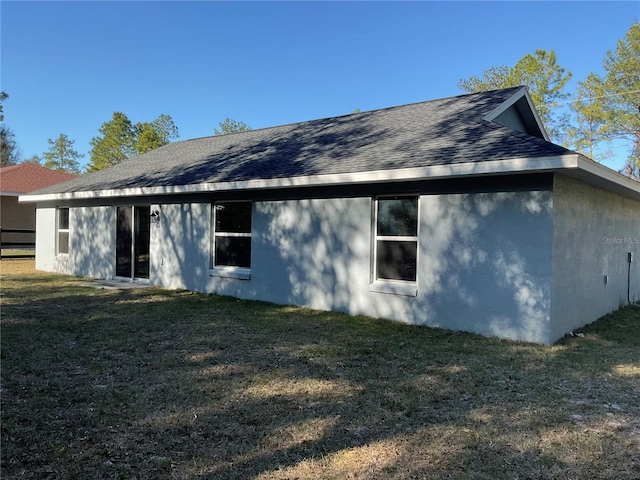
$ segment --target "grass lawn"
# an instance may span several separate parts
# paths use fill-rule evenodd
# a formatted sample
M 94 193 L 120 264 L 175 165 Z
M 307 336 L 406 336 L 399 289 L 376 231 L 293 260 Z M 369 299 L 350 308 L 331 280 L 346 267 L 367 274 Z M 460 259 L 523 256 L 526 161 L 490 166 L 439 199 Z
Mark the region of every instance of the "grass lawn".
M 0 255 L 2 258 L 19 257 L 35 257 L 35 250 L 31 249 L 0 249 Z
M 629 306 L 583 329 L 583 334 L 551 347 L 482 338 L 474 335 L 405 325 L 384 321 L 186 292 L 155 289 L 108 290 L 85 287 L 72 277 L 34 272 L 32 260 L 2 260 L 1 355 L 1 478 L 6 479 L 416 479 L 640 479 L 640 306 Z

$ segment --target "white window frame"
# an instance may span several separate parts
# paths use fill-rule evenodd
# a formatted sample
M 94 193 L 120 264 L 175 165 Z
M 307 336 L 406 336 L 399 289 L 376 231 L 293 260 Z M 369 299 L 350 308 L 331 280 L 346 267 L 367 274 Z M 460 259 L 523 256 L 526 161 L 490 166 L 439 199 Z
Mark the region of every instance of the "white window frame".
M 216 265 L 216 260 L 215 256 L 216 248 L 216 238 L 249 238 L 251 243 L 253 228 L 253 202 L 250 200 L 221 200 L 211 203 L 211 263 L 209 271 L 210 276 L 233 278 L 243 280 L 249 280 L 251 277 L 251 266 L 247 267 L 220 265 Z M 216 206 L 223 203 L 248 203 L 251 208 L 251 232 L 228 232 L 216 230 Z
M 56 207 L 55 214 L 55 250 L 56 256 L 62 256 L 64 257 L 69 255 L 70 245 L 70 225 L 71 221 L 70 214 L 70 208 L 66 206 L 60 206 Z M 67 211 L 67 228 L 61 228 L 60 223 L 60 213 L 63 209 Z M 60 249 L 61 242 L 60 241 L 60 233 L 67 233 L 66 252 L 61 252 Z
M 417 283 L 419 260 L 420 200 L 420 196 L 416 194 L 410 194 L 386 195 L 375 196 L 373 203 L 372 222 L 372 232 L 371 281 L 368 289 L 373 292 L 409 296 L 417 296 Z M 378 278 L 378 241 L 398 241 L 415 243 L 416 247 L 416 279 L 412 280 L 390 279 Z M 378 223 L 379 201 L 387 199 L 415 199 L 417 208 L 417 213 L 416 236 L 404 236 L 378 235 Z

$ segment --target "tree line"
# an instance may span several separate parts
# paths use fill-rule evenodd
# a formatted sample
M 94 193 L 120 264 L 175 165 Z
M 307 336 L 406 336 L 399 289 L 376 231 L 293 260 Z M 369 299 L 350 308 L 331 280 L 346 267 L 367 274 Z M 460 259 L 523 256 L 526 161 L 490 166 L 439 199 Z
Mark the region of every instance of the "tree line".
M 152 121 L 133 123 L 123 112 L 114 112 L 111 119 L 103 123 L 99 130 L 100 135 L 91 139 L 90 161 L 85 171 L 92 172 L 107 168 L 165 145 L 180 137 L 178 129 L 170 115 L 162 114 Z M 74 146 L 76 142 L 61 132 L 57 138 L 47 140 L 49 149 L 40 156 L 35 155 L 25 160 L 54 170 L 72 173 L 83 173 L 80 161 L 85 155 L 78 152 Z M 14 134 L 3 122 L 0 126 L 1 154 L 1 167 L 21 163 L 21 153 L 16 143 Z M 250 130 L 252 128 L 243 122 L 227 118 L 214 131 L 214 136 Z M 0 91 L 0 122 L 4 121 L 2 103 L 9 98 L 7 93 Z
M 640 181 L 640 24 L 636 20 L 613 50 L 608 51 L 603 61 L 603 75 L 591 73 L 585 79 L 578 82 L 576 93 L 572 95 L 566 92 L 566 86 L 573 74 L 559 65 L 554 51 L 538 50 L 521 58 L 513 67 L 499 66 L 486 69 L 481 77 L 473 76 L 459 81 L 458 87 L 467 92 L 476 92 L 522 85 L 528 86 L 529 92 L 544 125 L 553 141 L 597 161 L 603 161 L 610 153 L 606 149 L 614 140 L 622 140 L 629 145 L 626 163 L 621 173 Z
M 597 161 L 603 161 L 608 155 L 606 148 L 616 139 L 628 142 L 629 147 L 625 165 L 621 173 L 640 181 L 640 24 L 636 20 L 613 50 L 608 51 L 603 61 L 604 74 L 599 75 L 592 73 L 578 83 L 575 94 L 567 93 L 566 87 L 573 74 L 558 63 L 555 52 L 540 49 L 521 58 L 515 65 L 489 67 L 480 77 L 473 75 L 458 82 L 458 87 L 465 92 L 477 92 L 523 85 L 528 87 L 531 98 L 552 141 L 579 152 Z M 164 145 L 179 137 L 177 128 L 169 115 L 162 114 L 153 121 L 133 124 L 123 112 L 114 112 L 111 120 L 103 123 L 99 130 L 100 135 L 91 139 L 90 163 L 87 168 L 89 172 L 106 168 Z M 58 170 L 80 173 L 80 159 L 84 156 L 74 149 L 74 141 L 62 133 L 55 139 L 48 139 L 50 150 L 28 160 Z M 20 153 L 12 132 L 4 123 L 2 104 L 9 96 L 4 92 L 0 92 L 0 131 L 2 166 L 19 162 Z M 251 130 L 244 122 L 226 118 L 214 132 L 214 136 Z

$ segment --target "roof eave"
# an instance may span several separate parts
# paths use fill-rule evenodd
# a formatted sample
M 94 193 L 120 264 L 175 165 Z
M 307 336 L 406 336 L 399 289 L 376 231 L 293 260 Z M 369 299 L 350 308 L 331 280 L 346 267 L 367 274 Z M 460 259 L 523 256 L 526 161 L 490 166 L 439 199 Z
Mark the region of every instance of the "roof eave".
M 590 159 L 580 154 L 576 154 L 577 159 L 577 163 L 576 167 L 565 172 L 558 172 L 597 187 L 640 201 L 640 182 L 632 179 L 620 173 Z
M 47 194 L 26 194 L 19 197 L 19 202 L 48 202 L 127 197 L 139 197 L 163 195 L 175 195 L 211 192 L 298 188 L 317 186 L 328 186 L 383 183 L 429 179 L 442 179 L 458 177 L 474 177 L 490 175 L 501 175 L 552 172 L 563 173 L 599 186 L 640 200 L 640 184 L 608 168 L 594 162 L 576 153 L 562 155 L 533 158 L 520 158 L 483 162 L 472 162 L 457 164 L 437 165 L 415 168 L 307 176 L 214 183 L 204 183 L 188 185 L 132 188 Z

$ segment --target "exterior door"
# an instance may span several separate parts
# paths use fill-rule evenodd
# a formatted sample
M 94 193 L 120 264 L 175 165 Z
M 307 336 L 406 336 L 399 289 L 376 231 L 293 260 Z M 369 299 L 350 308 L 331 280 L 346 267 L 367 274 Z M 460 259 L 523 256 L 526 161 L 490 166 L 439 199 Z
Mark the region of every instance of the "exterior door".
M 149 279 L 150 214 L 150 206 L 118 206 L 116 214 L 116 277 Z

